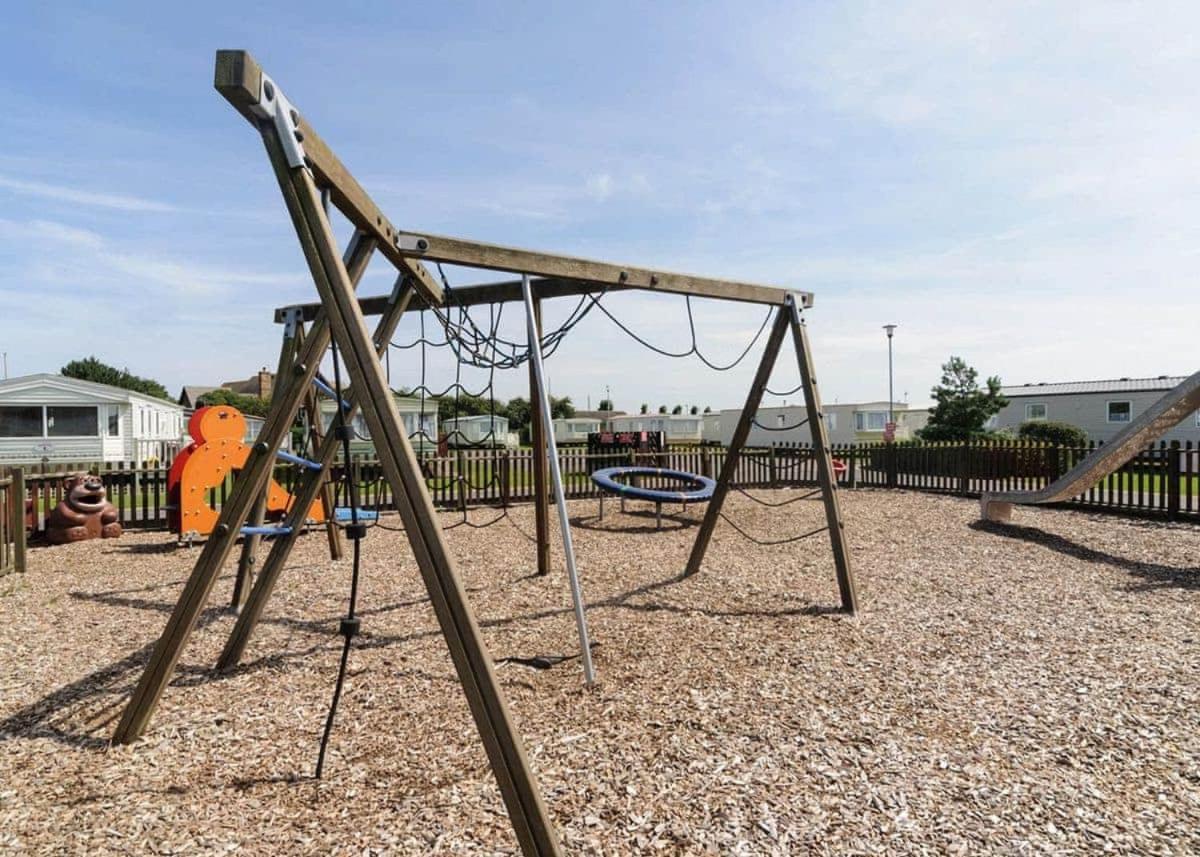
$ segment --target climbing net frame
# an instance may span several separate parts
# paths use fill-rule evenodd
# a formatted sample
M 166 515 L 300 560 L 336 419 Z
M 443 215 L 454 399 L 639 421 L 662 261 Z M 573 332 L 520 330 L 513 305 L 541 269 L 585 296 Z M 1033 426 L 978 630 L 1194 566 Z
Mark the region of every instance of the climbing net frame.
M 409 309 L 444 311 L 446 307 L 524 301 L 533 353 L 530 372 L 540 371 L 543 338 L 540 305 L 543 300 L 626 290 L 641 290 L 772 306 L 775 314 L 763 355 L 684 574 L 698 572 L 753 419 L 786 334 L 793 334 L 808 413 L 821 414 L 802 309 L 812 305 L 812 294 L 768 286 L 661 271 L 398 229 L 386 216 L 278 86 L 246 51 L 217 51 L 215 88 L 259 131 L 321 301 L 285 309 L 293 325 L 284 342 L 294 353 L 290 371 L 279 375 L 271 409 L 247 461 L 223 507 L 217 528 L 205 545 L 113 735 L 117 743 L 130 743 L 144 732 L 244 524 L 265 487 L 276 455 L 331 345 L 335 346 L 349 384 L 336 390 L 349 406 L 312 455 L 324 471 L 307 471 L 295 491 L 294 514 L 302 514 L 327 484 L 327 473 L 356 410 L 361 410 L 506 806 L 520 847 L 527 854 L 559 854 L 561 848 L 471 609 L 390 390 L 382 361 L 401 316 Z M 236 665 L 301 528 L 289 520 L 292 529 L 275 540 L 217 666 L 226 668 Z M 810 421 L 843 609 L 853 614 L 857 606 L 823 419 Z M 520 274 L 521 279 L 454 289 L 452 295 L 425 265 L 442 263 Z M 398 275 L 390 295 L 359 298 L 354 290 L 376 252 L 394 265 Z M 539 570 L 549 565 L 549 526 L 545 475 L 550 463 L 535 468 Z M 356 230 L 340 253 L 325 205 L 336 208 Z M 533 442 L 541 462 L 553 442 L 535 419 Z M 349 638 L 358 623 L 343 620 L 341 632 Z M 358 542 L 366 528 L 357 525 L 346 535 Z M 379 316 L 374 332 L 368 331 L 365 316 Z

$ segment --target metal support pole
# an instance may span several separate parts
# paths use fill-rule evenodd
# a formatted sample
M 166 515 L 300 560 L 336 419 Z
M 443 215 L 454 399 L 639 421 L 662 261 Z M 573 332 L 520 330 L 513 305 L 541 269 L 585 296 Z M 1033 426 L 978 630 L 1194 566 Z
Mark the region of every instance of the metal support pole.
M 539 392 L 540 412 L 552 484 L 555 492 L 567 569 L 570 582 L 586 684 L 591 685 L 595 680 L 581 586 L 578 577 L 563 482 L 554 435 L 552 417 L 541 348 L 541 342 L 536 323 L 533 298 L 528 274 L 522 276 L 522 286 L 527 316 L 527 326 L 531 363 Z M 535 451 L 535 467 L 540 466 Z

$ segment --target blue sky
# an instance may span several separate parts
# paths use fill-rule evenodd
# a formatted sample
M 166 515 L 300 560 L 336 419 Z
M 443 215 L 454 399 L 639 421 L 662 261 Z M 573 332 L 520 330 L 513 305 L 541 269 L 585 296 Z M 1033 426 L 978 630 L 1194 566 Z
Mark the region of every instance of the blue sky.
M 215 49 L 250 49 L 398 225 L 407 228 L 806 289 L 817 293 L 809 319 L 824 396 L 846 402 L 887 396 L 885 322 L 896 322 L 896 392 L 920 404 L 952 352 L 1011 383 L 1193 372 L 1198 295 L 1200 7 L 1190 4 L 875 3 L 319 4 L 296 2 L 207 9 L 160 4 L 31 4 L 5 12 L 8 41 L 0 66 L 0 345 L 12 375 L 51 370 L 88 353 L 177 387 L 238 378 L 277 361 L 278 335 L 270 310 L 314 295 L 277 190 L 254 132 L 211 88 Z M 647 354 L 593 313 L 550 361 L 554 392 L 595 406 L 608 384 L 619 408 L 651 403 L 740 406 L 754 359 L 724 374 Z M 623 295 L 607 298 L 612 311 L 664 348 L 687 347 L 682 299 Z M 714 302 L 696 307 L 701 347 L 717 361 L 736 355 L 758 327 L 762 310 Z M 366 277 L 365 292 L 386 292 L 391 278 L 380 260 Z M 391 360 L 395 384 L 417 383 L 406 353 Z M 496 279 L 495 273 L 449 270 L 455 284 Z M 524 390 L 522 372 L 496 382 L 505 398 Z M 430 380 L 450 381 L 453 369 L 439 357 Z M 783 368 L 774 386 L 790 386 L 795 370 Z M 571 308 L 555 303 L 549 325 Z

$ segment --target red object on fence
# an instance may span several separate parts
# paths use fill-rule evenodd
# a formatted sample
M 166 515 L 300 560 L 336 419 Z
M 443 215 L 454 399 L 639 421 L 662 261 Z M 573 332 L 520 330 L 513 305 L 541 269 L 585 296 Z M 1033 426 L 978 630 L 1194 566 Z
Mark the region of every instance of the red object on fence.
M 833 470 L 835 477 L 839 477 L 848 472 L 849 466 L 845 460 L 834 458 L 836 459 L 832 459 Z

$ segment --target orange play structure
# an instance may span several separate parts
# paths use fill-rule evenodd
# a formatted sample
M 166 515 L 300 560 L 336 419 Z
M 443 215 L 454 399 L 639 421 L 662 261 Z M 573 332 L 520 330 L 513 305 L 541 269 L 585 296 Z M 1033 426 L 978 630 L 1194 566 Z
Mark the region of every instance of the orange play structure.
M 175 458 L 167 477 L 169 521 L 172 530 L 182 536 L 209 536 L 218 522 L 219 512 L 208 503 L 209 490 L 220 487 L 231 473 L 240 470 L 244 465 L 251 449 L 244 442 L 246 422 L 242 413 L 235 408 L 225 405 L 198 408 L 189 420 L 188 431 L 194 441 Z M 288 510 L 293 498 L 273 478 L 269 484 L 266 508 L 267 520 L 279 520 Z M 319 500 L 310 509 L 308 518 L 316 523 L 326 520 Z

